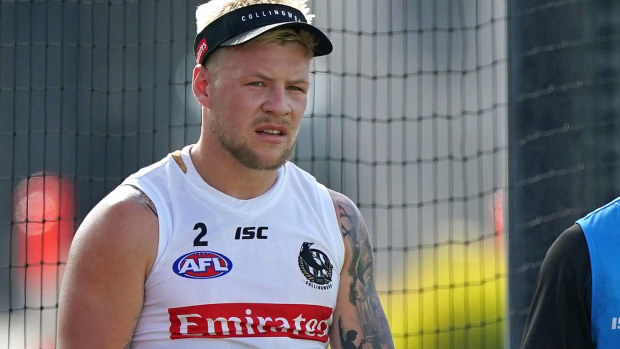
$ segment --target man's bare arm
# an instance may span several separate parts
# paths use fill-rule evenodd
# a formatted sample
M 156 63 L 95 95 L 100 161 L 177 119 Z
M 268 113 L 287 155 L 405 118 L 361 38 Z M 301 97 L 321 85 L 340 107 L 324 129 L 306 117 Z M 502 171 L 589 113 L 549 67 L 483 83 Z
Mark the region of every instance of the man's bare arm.
M 152 266 L 156 254 L 158 241 L 158 222 L 154 205 L 140 190 L 127 186 L 121 186 L 105 198 L 91 211 L 79 228 L 72 243 L 59 298 L 57 348 L 97 348 L 112 347 L 121 348 L 128 347 L 143 304 L 144 286 L 145 279 Z
M 330 330 L 330 346 L 334 349 L 355 347 L 356 348 L 394 348 L 393 341 L 389 325 L 379 299 L 374 282 L 373 267 L 373 256 L 367 228 L 359 210 L 351 200 L 339 193 L 330 191 L 337 215 L 346 251 L 345 262 L 341 275 L 336 309 L 334 313 L 334 321 Z

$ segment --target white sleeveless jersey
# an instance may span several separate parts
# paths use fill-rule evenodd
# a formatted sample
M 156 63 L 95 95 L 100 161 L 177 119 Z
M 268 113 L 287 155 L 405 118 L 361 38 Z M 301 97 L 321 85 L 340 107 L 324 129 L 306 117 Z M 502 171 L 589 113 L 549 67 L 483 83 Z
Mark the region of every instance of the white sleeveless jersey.
M 344 259 L 344 247 L 332 201 L 327 189 L 306 172 L 289 162 L 278 171 L 278 179 L 271 189 L 259 197 L 248 200 L 235 199 L 216 190 L 204 182 L 191 162 L 188 146 L 127 178 L 124 183 L 140 188 L 155 203 L 159 221 L 158 251 L 152 270 L 146 279 L 144 304 L 131 344 L 131 348 L 325 348 L 328 343 L 328 332 L 336 302 L 340 273 Z

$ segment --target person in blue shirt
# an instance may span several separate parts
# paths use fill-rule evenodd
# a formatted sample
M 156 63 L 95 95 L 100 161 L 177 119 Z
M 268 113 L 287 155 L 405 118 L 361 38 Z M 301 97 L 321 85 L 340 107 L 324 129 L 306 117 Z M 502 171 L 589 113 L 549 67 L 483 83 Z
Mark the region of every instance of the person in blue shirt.
M 620 196 L 582 218 L 562 233 L 550 247 L 543 261 L 522 338 L 521 349 L 546 348 L 576 348 L 583 349 L 620 348 L 620 273 L 616 265 L 616 252 L 620 250 Z

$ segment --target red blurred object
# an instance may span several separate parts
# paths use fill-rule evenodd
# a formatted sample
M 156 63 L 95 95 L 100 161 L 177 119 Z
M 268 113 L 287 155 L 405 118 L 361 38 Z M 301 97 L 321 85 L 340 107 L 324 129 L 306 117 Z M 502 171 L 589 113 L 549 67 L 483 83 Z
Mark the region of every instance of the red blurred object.
M 16 310 L 24 310 L 11 312 L 11 317 L 15 317 L 14 323 L 23 325 L 23 335 L 17 329 L 16 344 L 23 340 L 24 347 L 35 347 L 45 349 L 54 348 L 55 338 L 57 300 L 64 269 L 75 226 L 75 187 L 72 181 L 57 175 L 33 174 L 15 187 L 13 194 L 13 217 L 14 221 L 12 234 L 11 267 L 11 298 Z
M 503 251 L 503 246 L 504 242 L 503 240 L 504 224 L 503 189 L 498 189 L 493 196 L 493 209 L 494 229 L 496 236 L 496 246 L 499 251 Z
M 56 263 L 66 261 L 69 246 L 74 232 L 75 220 L 75 191 L 73 182 L 55 175 L 48 175 L 36 174 L 18 184 L 14 192 L 14 213 L 15 239 L 17 250 L 15 256 L 23 263 L 29 264 L 38 263 Z

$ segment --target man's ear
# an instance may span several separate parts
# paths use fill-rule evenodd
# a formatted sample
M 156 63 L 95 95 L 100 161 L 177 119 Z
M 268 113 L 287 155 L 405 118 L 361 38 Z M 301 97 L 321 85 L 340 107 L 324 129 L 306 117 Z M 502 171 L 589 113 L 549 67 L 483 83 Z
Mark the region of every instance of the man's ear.
M 194 67 L 193 74 L 192 87 L 194 95 L 200 104 L 206 107 L 210 107 L 210 103 L 208 90 L 209 80 L 209 73 L 206 67 L 199 64 Z

